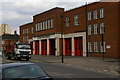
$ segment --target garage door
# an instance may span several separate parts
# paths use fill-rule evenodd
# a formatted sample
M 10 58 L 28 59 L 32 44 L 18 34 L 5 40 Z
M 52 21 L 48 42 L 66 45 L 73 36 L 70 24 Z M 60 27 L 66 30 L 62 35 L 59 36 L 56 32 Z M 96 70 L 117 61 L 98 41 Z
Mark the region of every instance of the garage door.
M 75 52 L 75 56 L 83 56 L 83 44 L 82 37 L 76 37 L 75 39 L 74 37 L 74 42 Z
M 39 55 L 39 41 L 35 41 L 35 55 Z
M 71 38 L 66 38 L 65 41 L 65 55 L 67 55 L 71 56 L 72 51 L 71 42 Z
M 47 55 L 47 40 L 42 40 L 41 43 L 41 55 Z
M 50 40 L 49 45 L 49 49 L 50 47 L 49 51 L 50 55 L 55 55 L 55 39 L 50 39 L 49 42 Z

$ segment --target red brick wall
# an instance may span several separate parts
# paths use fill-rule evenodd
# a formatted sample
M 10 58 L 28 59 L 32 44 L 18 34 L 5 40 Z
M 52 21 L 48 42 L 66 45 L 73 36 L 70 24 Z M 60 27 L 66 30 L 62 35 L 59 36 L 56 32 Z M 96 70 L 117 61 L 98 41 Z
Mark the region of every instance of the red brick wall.
M 86 8 L 84 7 L 80 7 L 82 8 L 78 8 L 68 11 L 65 12 L 63 18 L 63 27 L 62 28 L 64 33 L 66 34 L 70 33 L 81 32 L 86 31 Z M 74 21 L 74 16 L 77 15 L 79 16 L 79 25 L 77 26 L 75 26 Z M 70 17 L 70 27 L 66 27 L 66 21 L 65 23 L 66 17 Z
M 39 23 L 39 22 L 51 19 L 55 20 L 53 22 L 53 24 L 54 28 L 52 29 L 39 31 L 35 32 L 35 36 L 46 34 L 54 33 L 61 32 L 61 16 L 64 12 L 64 9 L 62 8 L 54 8 L 50 10 L 40 14 L 36 15 L 33 17 L 33 21 L 34 29 L 35 29 L 37 23 Z
M 33 38 L 31 37 L 34 36 L 34 35 L 31 30 L 32 26 L 33 28 L 33 23 L 30 23 L 20 26 L 20 41 L 23 42 L 24 42 L 23 39 L 23 37 L 28 36 L 28 40 L 29 39 Z M 23 34 L 23 30 L 26 30 L 24 29 L 28 29 L 28 33 L 27 34 Z M 26 42 L 27 42 L 27 41 L 26 40 Z
M 88 10 L 94 11 L 94 9 L 100 10 L 100 8 L 104 8 L 105 16 L 103 19 L 98 18 L 97 20 L 93 20 L 93 19 L 90 21 L 88 21 L 88 24 L 92 24 L 92 27 L 94 23 L 96 23 L 100 24 L 100 22 L 104 22 L 105 24 L 105 30 L 104 39 L 106 42 L 106 46 L 109 45 L 112 47 L 110 49 L 106 49 L 105 57 L 109 57 L 116 58 L 118 57 L 118 34 L 119 34 L 118 27 L 118 20 L 119 22 L 118 17 L 118 8 L 117 3 L 109 2 L 100 2 L 102 3 L 98 3 L 92 4 L 87 7 L 88 11 L 90 11 Z M 94 35 L 94 26 L 92 29 L 93 34 L 92 32 L 92 36 L 87 36 L 87 40 L 90 41 L 94 42 L 95 41 L 99 41 L 101 40 L 100 29 L 100 27 L 98 31 L 100 33 L 96 35 Z M 89 53 L 89 56 L 94 56 L 99 57 L 101 56 L 102 58 L 102 53 Z M 100 14 L 99 12 L 98 14 Z M 99 15 L 98 16 L 99 18 Z M 100 44 L 99 45 L 100 47 Z M 93 48 L 94 50 L 94 47 Z M 100 48 L 99 49 L 100 51 Z

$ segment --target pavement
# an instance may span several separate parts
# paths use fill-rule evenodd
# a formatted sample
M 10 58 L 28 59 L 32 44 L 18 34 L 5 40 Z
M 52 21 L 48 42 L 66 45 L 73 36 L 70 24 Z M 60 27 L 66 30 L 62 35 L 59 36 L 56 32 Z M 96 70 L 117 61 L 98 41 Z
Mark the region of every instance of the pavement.
M 103 62 L 103 58 L 89 57 L 72 56 L 64 56 L 64 63 L 62 63 L 62 59 L 61 56 L 54 56 L 38 55 L 32 55 L 32 57 L 31 61 L 37 62 L 38 60 L 42 62 L 49 63 L 57 65 L 69 67 L 78 69 L 82 69 L 86 70 L 99 72 L 102 73 L 116 75 L 120 76 L 120 66 L 119 61 L 120 60 L 116 59 L 105 58 Z

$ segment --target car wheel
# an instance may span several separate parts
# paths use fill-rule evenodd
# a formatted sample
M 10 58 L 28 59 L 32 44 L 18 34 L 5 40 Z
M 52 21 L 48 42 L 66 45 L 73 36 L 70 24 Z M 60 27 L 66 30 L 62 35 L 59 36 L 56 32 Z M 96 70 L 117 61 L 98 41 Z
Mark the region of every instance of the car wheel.
M 16 59 L 21 60 L 21 58 L 19 57 Z

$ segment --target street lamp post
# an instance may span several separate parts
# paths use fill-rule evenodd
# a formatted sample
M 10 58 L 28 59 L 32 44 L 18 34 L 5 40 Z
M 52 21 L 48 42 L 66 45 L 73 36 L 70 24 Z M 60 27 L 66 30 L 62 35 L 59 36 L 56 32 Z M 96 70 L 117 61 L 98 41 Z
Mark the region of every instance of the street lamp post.
M 104 62 L 104 34 L 105 33 L 101 34 L 102 38 L 102 42 L 101 45 L 102 43 L 102 48 L 103 60 Z
M 61 42 L 62 44 L 61 49 L 62 47 L 61 51 L 62 49 L 61 54 L 61 62 L 64 63 L 64 59 L 63 48 L 63 35 L 62 26 L 62 22 L 63 16 L 61 14 L 61 39 L 62 41 Z

